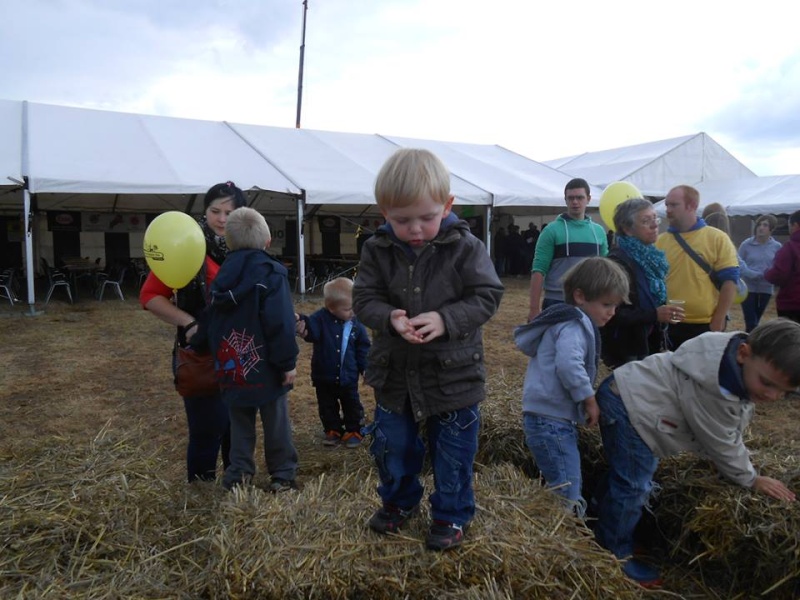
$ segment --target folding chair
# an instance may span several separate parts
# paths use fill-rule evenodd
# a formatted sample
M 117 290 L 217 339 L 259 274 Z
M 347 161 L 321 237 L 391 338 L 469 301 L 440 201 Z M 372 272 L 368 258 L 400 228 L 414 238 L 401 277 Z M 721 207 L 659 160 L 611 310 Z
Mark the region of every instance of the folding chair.
M 15 288 L 14 275 L 14 268 L 10 268 L 3 271 L 0 275 L 0 292 L 2 292 L 0 298 L 4 297 L 7 298 L 12 306 L 19 301 Z

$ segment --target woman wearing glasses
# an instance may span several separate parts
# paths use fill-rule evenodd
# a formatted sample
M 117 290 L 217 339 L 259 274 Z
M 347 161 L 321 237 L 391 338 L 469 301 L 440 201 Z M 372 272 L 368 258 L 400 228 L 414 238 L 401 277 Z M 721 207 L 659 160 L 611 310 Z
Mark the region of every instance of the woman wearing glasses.
M 620 203 L 615 210 L 614 221 L 616 232 L 616 245 L 607 256 L 620 264 L 628 275 L 630 285 L 629 302 L 617 308 L 615 316 L 601 329 L 603 362 L 610 368 L 665 350 L 666 330 L 669 323 L 676 323 L 683 319 L 683 307 L 667 304 L 666 286 L 665 281 L 668 269 L 665 254 L 654 245 L 658 235 L 659 220 L 652 205 L 648 200 L 636 198 Z

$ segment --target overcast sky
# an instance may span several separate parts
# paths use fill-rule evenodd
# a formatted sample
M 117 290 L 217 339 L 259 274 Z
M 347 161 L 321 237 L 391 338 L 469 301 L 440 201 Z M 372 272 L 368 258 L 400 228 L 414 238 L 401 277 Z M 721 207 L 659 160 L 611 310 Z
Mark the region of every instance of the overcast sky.
M 501 145 L 539 161 L 568 155 L 705 132 L 759 175 L 800 173 L 800 45 L 791 1 L 677 0 L 656 3 L 638 0 L 501 0 L 308 0 L 302 123 L 305 128 L 382 134 Z M 151 114 L 291 127 L 295 125 L 299 52 L 303 13 L 301 0 L 0 0 L 0 98 Z

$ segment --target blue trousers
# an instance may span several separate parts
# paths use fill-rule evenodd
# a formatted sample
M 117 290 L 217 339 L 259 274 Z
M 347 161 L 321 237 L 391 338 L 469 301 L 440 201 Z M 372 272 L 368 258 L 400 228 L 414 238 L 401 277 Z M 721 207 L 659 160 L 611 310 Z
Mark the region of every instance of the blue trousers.
M 219 393 L 209 396 L 183 398 L 187 419 L 189 438 L 187 446 L 187 474 L 189 483 L 196 480 L 214 481 L 219 454 L 222 450 L 223 467 L 227 468 L 229 464 L 230 440 L 230 432 L 228 410 Z
M 595 395 L 600 409 L 600 426 L 604 450 L 609 466 L 607 485 L 600 486 L 604 491 L 601 497 L 596 498 L 598 507 L 598 519 L 595 531 L 599 543 L 620 559 L 633 555 L 634 531 L 652 489 L 652 479 L 658 465 L 658 460 L 630 423 L 627 411 L 620 396 L 611 388 L 615 377 L 611 375 L 602 382 Z
M 473 488 L 473 462 L 477 452 L 480 421 L 480 408 L 476 405 L 429 417 L 425 422 L 428 446 L 434 477 L 435 490 L 430 496 L 432 518 L 463 526 L 471 521 L 475 512 L 475 502 Z M 377 489 L 384 505 L 407 509 L 415 508 L 421 500 L 424 490 L 419 478 L 423 465 L 425 446 L 419 435 L 419 426 L 409 410 L 404 414 L 394 413 L 378 405 L 375 412 L 375 419 L 367 430 L 374 435 L 370 450 L 378 469 L 380 484 Z
M 771 294 L 765 293 L 757 293 L 749 292 L 741 305 L 747 333 L 751 332 L 758 324 L 764 312 L 768 305 L 771 298 Z
M 549 488 L 567 500 L 568 505 L 581 519 L 585 514 L 586 504 L 581 494 L 582 482 L 580 453 L 578 447 L 578 432 L 576 424 L 560 419 L 550 418 L 525 412 L 523 419 L 523 423 L 527 444 L 539 469 Z

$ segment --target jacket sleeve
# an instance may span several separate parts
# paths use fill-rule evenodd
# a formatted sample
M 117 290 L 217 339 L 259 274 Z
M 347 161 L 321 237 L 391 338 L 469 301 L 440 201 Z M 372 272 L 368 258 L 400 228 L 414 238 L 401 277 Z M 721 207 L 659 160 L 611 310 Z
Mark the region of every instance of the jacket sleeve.
M 630 291 L 629 292 L 629 297 L 633 302 L 629 304 L 623 304 L 617 307 L 614 317 L 604 326 L 612 329 L 615 327 L 625 327 L 634 325 L 657 324 L 657 313 L 656 309 L 643 308 L 639 305 L 638 300 L 637 283 L 634 275 L 627 264 L 612 253 L 608 257 L 622 267 L 628 278 Z
M 581 321 L 568 321 L 559 328 L 558 335 L 555 345 L 555 355 L 556 375 L 564 388 L 569 394 L 574 403 L 581 402 L 594 394 L 593 385 L 586 368 L 587 342 Z
M 285 373 L 294 369 L 299 351 L 295 336 L 295 327 L 294 310 L 287 277 L 275 274 L 269 278 L 266 292 L 261 296 L 259 309 L 262 330 L 267 351 L 266 355 L 269 362 L 278 370 Z
M 322 324 L 320 310 L 308 316 L 301 314 L 301 319 L 305 321 L 307 336 L 304 338 L 307 343 L 316 343 L 322 340 Z
M 532 272 L 538 272 L 545 276 L 549 272 L 553 257 L 555 242 L 552 224 L 545 227 L 540 235 L 536 245 L 534 258 L 531 269 Z
M 731 481 L 745 487 L 751 487 L 756 475 L 740 430 L 742 416 L 741 411 L 731 410 L 722 404 L 729 402 L 720 398 L 705 398 L 701 401 L 696 395 L 687 395 L 693 399 L 690 405 L 681 406 L 687 423 L 707 456 L 715 465 L 722 475 Z
M 362 374 L 366 371 L 368 355 L 371 345 L 371 341 L 366 328 L 360 322 L 356 321 L 355 325 L 358 333 L 356 340 L 356 356 L 357 366 L 359 374 Z
M 771 283 L 779 286 L 784 285 L 788 282 L 792 272 L 793 262 L 793 258 L 790 245 L 787 243 L 778 250 L 774 258 L 772 267 L 764 273 L 764 278 Z
M 498 309 L 504 289 L 482 242 L 471 236 L 464 239 L 468 248 L 458 266 L 463 286 L 463 292 L 460 300 L 441 307 L 439 312 L 444 322 L 447 334 L 452 339 L 466 339 L 492 317 Z
M 390 316 L 391 312 L 397 308 L 389 303 L 389 291 L 378 266 L 378 254 L 382 249 L 378 248 L 373 244 L 367 242 L 363 247 L 357 275 L 354 282 L 353 293 L 353 309 L 359 320 L 371 329 L 386 333 L 391 333 Z

